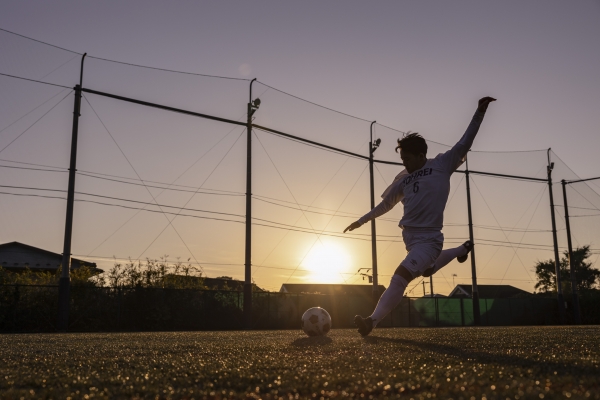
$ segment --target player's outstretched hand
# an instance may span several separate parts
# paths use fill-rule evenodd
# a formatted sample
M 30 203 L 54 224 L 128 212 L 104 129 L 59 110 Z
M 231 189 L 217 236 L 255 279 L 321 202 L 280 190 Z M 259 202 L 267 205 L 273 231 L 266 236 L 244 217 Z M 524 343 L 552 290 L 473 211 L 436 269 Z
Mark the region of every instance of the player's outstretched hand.
M 347 231 L 353 231 L 353 230 L 358 228 L 362 225 L 357 221 L 355 221 L 344 230 L 344 234 Z
M 486 112 L 487 109 L 489 104 L 497 99 L 487 96 L 480 99 L 478 105 L 478 111 L 481 112 Z

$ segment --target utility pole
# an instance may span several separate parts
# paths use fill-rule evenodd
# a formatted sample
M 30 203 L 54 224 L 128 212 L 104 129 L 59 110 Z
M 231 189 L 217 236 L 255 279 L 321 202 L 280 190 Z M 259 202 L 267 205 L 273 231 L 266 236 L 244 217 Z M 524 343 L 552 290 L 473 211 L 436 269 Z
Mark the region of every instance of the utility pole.
M 250 82 L 249 95 L 249 101 L 247 107 L 247 142 L 246 193 L 246 208 L 245 231 L 245 273 L 244 296 L 243 310 L 244 314 L 245 328 L 252 329 L 252 279 L 251 262 L 252 258 L 251 247 L 251 239 L 252 227 L 251 223 L 252 215 L 251 205 L 252 189 L 252 117 L 260 105 L 260 99 L 252 100 L 252 85 L 256 78 Z
M 468 218 L 469 234 L 470 240 L 473 245 L 470 256 L 471 261 L 472 283 L 472 296 L 473 310 L 474 324 L 477 326 L 481 325 L 480 316 L 480 309 L 478 288 L 477 284 L 476 267 L 474 241 L 473 226 L 470 191 L 470 179 L 468 165 L 468 160 L 467 158 L 465 175 L 466 179 L 467 202 L 468 210 Z
M 557 290 L 557 294 L 559 313 L 560 323 L 565 324 L 566 317 L 565 316 L 565 307 L 560 274 L 560 265 L 558 247 L 556 225 L 552 185 L 552 172 L 554 165 L 554 163 L 550 161 L 550 153 L 551 149 L 549 148 L 547 152 L 548 162 L 547 171 L 549 192 L 551 215 L 552 229 L 553 243 L 554 247 L 555 269 Z
M 372 295 L 374 304 L 378 301 L 379 297 L 377 262 L 376 233 L 376 226 L 375 219 L 371 219 L 371 224 L 372 265 L 373 275 L 372 273 L 373 287 Z M 374 153 L 381 143 L 381 139 L 377 139 L 373 144 L 373 126 L 377 121 L 373 121 L 370 126 L 369 158 L 370 184 L 370 197 L 371 209 L 375 208 L 374 191 Z
M 430 297 L 434 297 L 433 282 L 433 275 L 432 275 L 428 278 L 430 278 L 430 282 L 429 280 L 430 286 Z
M 573 260 L 572 240 L 571 239 L 570 223 L 568 209 L 566 186 L 567 182 L 563 179 L 561 182 L 562 186 L 565 215 L 566 230 L 568 245 L 569 264 L 572 289 L 573 310 L 574 316 L 575 324 L 580 325 L 582 324 L 581 318 L 579 301 L 578 294 L 576 274 L 575 266 Z
M 80 75 L 80 83 L 74 87 L 75 92 L 72 131 L 68 186 L 66 217 L 65 223 L 64 240 L 61 268 L 61 275 L 59 279 L 57 329 L 60 332 L 66 332 L 68 328 L 70 301 L 70 277 L 71 249 L 73 218 L 77 152 L 78 126 L 81 105 L 83 68 L 84 60 L 87 53 L 82 56 L 81 62 Z
M 426 295 L 426 292 L 425 285 L 427 282 L 423 280 L 422 282 L 423 288 L 423 297 L 427 296 Z

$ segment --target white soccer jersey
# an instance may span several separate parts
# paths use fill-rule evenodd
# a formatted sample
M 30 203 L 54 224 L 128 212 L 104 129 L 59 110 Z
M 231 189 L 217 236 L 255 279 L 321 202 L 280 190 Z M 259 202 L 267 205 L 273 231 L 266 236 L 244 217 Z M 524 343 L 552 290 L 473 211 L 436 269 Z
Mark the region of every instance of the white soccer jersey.
M 435 158 L 427 160 L 422 168 L 410 174 L 405 169 L 397 175 L 393 182 L 382 194 L 383 201 L 357 221 L 363 224 L 384 214 L 393 208 L 398 202 L 402 202 L 404 209 L 404 214 L 398 225 L 404 229 L 415 228 L 429 230 L 441 230 L 443 226 L 443 214 L 450 190 L 450 175 L 463 163 L 468 151 L 471 147 L 485 114 L 481 112 L 476 112 L 462 138 L 447 152 L 438 154 Z

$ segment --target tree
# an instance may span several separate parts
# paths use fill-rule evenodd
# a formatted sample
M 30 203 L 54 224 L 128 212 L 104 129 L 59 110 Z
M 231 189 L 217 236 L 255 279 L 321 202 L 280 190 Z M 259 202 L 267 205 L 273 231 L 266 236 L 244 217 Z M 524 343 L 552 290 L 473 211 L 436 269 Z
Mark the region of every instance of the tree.
M 205 289 L 204 278 L 200 269 L 192 265 L 188 260 L 187 264 L 179 261 L 172 263 L 167 260 L 168 255 L 157 259 L 147 259 L 145 261 L 136 261 L 130 260 L 125 264 L 115 263 L 114 268 L 108 272 L 107 277 L 103 280 L 111 287 L 125 287 L 132 288 L 136 287 L 159 288 L 182 289 Z
M 592 263 L 587 261 L 591 254 L 589 245 L 587 245 L 573 249 L 573 268 L 574 266 L 578 290 L 587 290 L 595 288 L 600 281 L 600 271 L 592 267 Z M 555 276 L 555 264 L 554 260 L 548 260 L 546 261 L 538 261 L 535 266 L 535 271 L 537 278 L 537 282 L 535 286 L 536 291 L 543 293 L 556 291 Z M 562 287 L 564 293 L 571 293 L 571 283 L 569 265 L 569 258 L 568 251 L 564 251 L 563 256 L 560 260 L 559 264 Z

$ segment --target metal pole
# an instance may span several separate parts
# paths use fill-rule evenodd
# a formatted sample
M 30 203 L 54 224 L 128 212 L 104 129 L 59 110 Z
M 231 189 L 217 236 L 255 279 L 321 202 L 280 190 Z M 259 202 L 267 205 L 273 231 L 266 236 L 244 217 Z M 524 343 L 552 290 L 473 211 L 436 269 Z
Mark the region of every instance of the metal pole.
M 481 324 L 480 317 L 480 309 L 478 287 L 477 283 L 476 268 L 473 227 L 470 190 L 470 179 L 468 167 L 468 159 L 465 173 L 466 181 L 467 201 L 468 211 L 468 218 L 469 234 L 470 240 L 473 245 L 470 256 L 471 260 L 472 284 L 472 293 L 473 313 L 474 323 L 477 327 Z
M 433 284 L 433 276 L 434 275 L 430 276 L 430 282 L 429 280 L 430 286 L 430 297 L 434 297 Z
M 377 261 L 376 236 L 376 226 L 375 219 L 371 219 L 371 236 L 372 258 L 372 273 L 373 287 L 372 294 L 374 303 L 378 302 L 379 294 L 378 282 Z M 371 209 L 375 208 L 374 191 L 374 166 L 373 155 L 378 146 L 380 141 L 374 147 L 373 140 L 373 126 L 377 121 L 373 121 L 370 126 L 369 158 L 370 184 L 370 197 Z
M 547 152 L 548 158 L 548 162 L 547 171 L 549 191 L 552 227 L 552 231 L 554 250 L 556 282 L 557 288 L 557 294 L 559 313 L 560 323 L 565 325 L 565 307 L 560 274 L 560 266 L 557 236 L 555 216 L 553 196 L 552 185 L 552 171 L 555 163 L 550 162 L 550 147 Z
M 565 215 L 566 228 L 568 247 L 569 261 L 570 273 L 572 288 L 573 311 L 574 313 L 575 324 L 579 325 L 582 323 L 581 318 L 580 309 L 577 286 L 577 282 L 576 275 L 575 266 L 573 262 L 573 255 L 570 225 L 568 210 L 566 187 L 567 182 L 563 179 L 561 182 L 562 186 Z
M 64 242 L 61 267 L 61 276 L 59 280 L 57 328 L 58 332 L 66 332 L 68 327 L 70 298 L 70 271 L 72 231 L 73 219 L 76 166 L 78 129 L 78 124 L 80 115 L 81 97 L 81 89 L 83 74 L 83 66 L 85 57 L 87 53 L 82 56 L 81 62 L 80 75 L 80 84 L 75 86 L 75 91 L 72 132 L 68 187 L 66 216 L 65 225 Z
M 423 297 L 427 296 L 426 295 L 425 285 L 427 282 L 423 280 L 422 282 L 423 288 Z
M 252 325 L 252 285 L 251 262 L 251 235 L 252 231 L 251 220 L 252 216 L 251 209 L 252 181 L 252 142 L 251 138 L 252 132 L 252 116 L 254 112 L 252 101 L 252 85 L 256 78 L 250 82 L 249 97 L 249 101 L 247 107 L 247 156 L 246 179 L 246 209 L 245 232 L 245 273 L 244 296 L 244 316 L 246 329 L 251 329 Z

